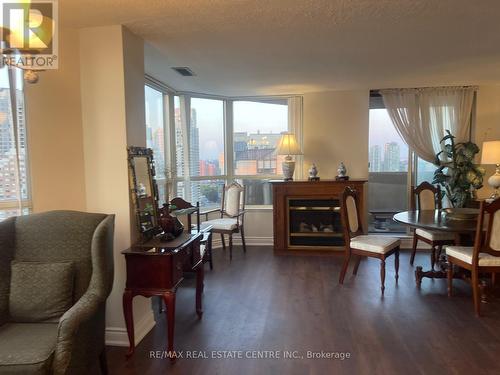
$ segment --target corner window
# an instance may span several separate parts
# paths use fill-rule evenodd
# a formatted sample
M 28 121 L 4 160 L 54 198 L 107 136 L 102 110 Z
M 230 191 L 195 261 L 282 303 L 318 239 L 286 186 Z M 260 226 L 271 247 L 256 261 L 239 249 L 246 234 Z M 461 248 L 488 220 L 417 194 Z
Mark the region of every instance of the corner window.
M 192 203 L 199 202 L 202 208 L 220 207 L 223 186 L 234 179 L 246 186 L 246 205 L 272 205 L 270 180 L 282 177 L 281 164 L 284 157 L 276 154 L 276 148 L 282 132 L 289 131 L 289 111 L 287 98 L 274 98 L 266 97 L 249 100 L 178 94 L 168 90 L 146 85 L 146 123 L 148 131 L 148 147 L 153 148 L 157 167 L 157 177 L 160 194 L 160 204 L 177 195 Z

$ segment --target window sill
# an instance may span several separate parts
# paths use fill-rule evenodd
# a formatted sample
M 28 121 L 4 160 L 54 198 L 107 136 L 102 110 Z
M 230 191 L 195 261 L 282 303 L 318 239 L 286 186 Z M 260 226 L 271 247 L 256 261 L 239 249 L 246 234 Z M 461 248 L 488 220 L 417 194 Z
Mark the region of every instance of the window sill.
M 249 206 L 245 206 L 245 210 L 248 211 L 265 211 L 265 212 L 274 210 L 272 205 L 247 205 Z

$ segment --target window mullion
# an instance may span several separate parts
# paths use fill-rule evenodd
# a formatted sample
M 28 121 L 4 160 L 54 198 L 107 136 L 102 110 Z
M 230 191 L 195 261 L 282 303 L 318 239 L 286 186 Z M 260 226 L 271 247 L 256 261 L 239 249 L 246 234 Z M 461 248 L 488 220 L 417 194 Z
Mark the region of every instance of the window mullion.
M 185 198 L 187 201 L 191 201 L 190 166 L 190 123 L 191 123 L 190 119 L 191 115 L 190 106 L 190 96 L 184 95 L 179 97 L 180 101 L 180 109 L 181 125 L 182 131 L 184 166 L 183 166 Z
M 177 185 L 173 179 L 177 172 L 176 169 L 177 162 L 176 158 L 175 141 L 175 118 L 174 99 L 174 95 L 164 94 L 164 132 L 165 136 L 164 141 L 165 146 L 164 149 L 166 164 L 165 176 L 167 180 L 166 198 L 167 204 L 170 200 L 169 194 L 177 195 Z M 171 183 L 172 187 L 168 188 Z
M 228 182 L 234 179 L 234 161 L 233 138 L 234 121 L 233 112 L 233 100 L 226 100 L 224 107 L 225 111 L 224 115 L 225 141 L 225 173 L 227 177 Z

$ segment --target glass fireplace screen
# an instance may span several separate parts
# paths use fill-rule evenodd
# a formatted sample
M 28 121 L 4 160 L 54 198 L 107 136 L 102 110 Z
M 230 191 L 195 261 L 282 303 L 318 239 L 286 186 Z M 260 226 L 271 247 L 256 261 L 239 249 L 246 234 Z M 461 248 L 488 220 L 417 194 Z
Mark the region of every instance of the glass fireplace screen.
M 340 211 L 340 201 L 337 199 L 318 199 L 290 198 L 288 201 L 288 236 L 289 246 L 312 247 L 318 247 L 343 246 L 344 242 Z

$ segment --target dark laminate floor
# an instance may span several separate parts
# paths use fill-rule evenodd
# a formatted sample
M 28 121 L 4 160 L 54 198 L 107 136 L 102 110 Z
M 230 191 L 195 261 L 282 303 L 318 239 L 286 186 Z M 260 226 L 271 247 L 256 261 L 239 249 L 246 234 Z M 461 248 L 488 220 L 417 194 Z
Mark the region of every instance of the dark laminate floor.
M 455 296 L 449 300 L 446 295 L 446 280 L 424 280 L 421 292 L 415 288 L 413 269 L 409 264 L 407 253 L 402 254 L 399 286 L 395 286 L 393 260 L 388 262 L 385 298 L 380 297 L 378 260 L 362 261 L 357 277 L 347 276 L 343 287 L 337 283 L 342 257 L 274 257 L 270 247 L 250 247 L 245 257 L 237 247 L 231 264 L 221 249 L 214 249 L 215 271 L 206 271 L 203 320 L 198 321 L 194 309 L 194 280 L 186 280 L 177 293 L 175 345 L 177 350 L 211 351 L 216 350 L 295 350 L 306 356 L 308 351 L 333 351 L 350 352 L 351 358 L 343 361 L 326 359 L 180 359 L 172 366 L 167 359 L 150 359 L 150 351 L 164 350 L 166 343 L 164 315 L 160 315 L 157 325 L 140 344 L 134 356 L 126 362 L 124 356 L 126 348 L 108 347 L 108 361 L 111 374 L 274 374 L 326 374 L 330 373 L 363 374 L 500 374 L 500 297 L 483 306 L 485 318 L 474 318 L 470 286 L 461 281 L 455 281 Z M 419 253 L 415 262 L 428 268 L 429 260 L 428 255 Z

